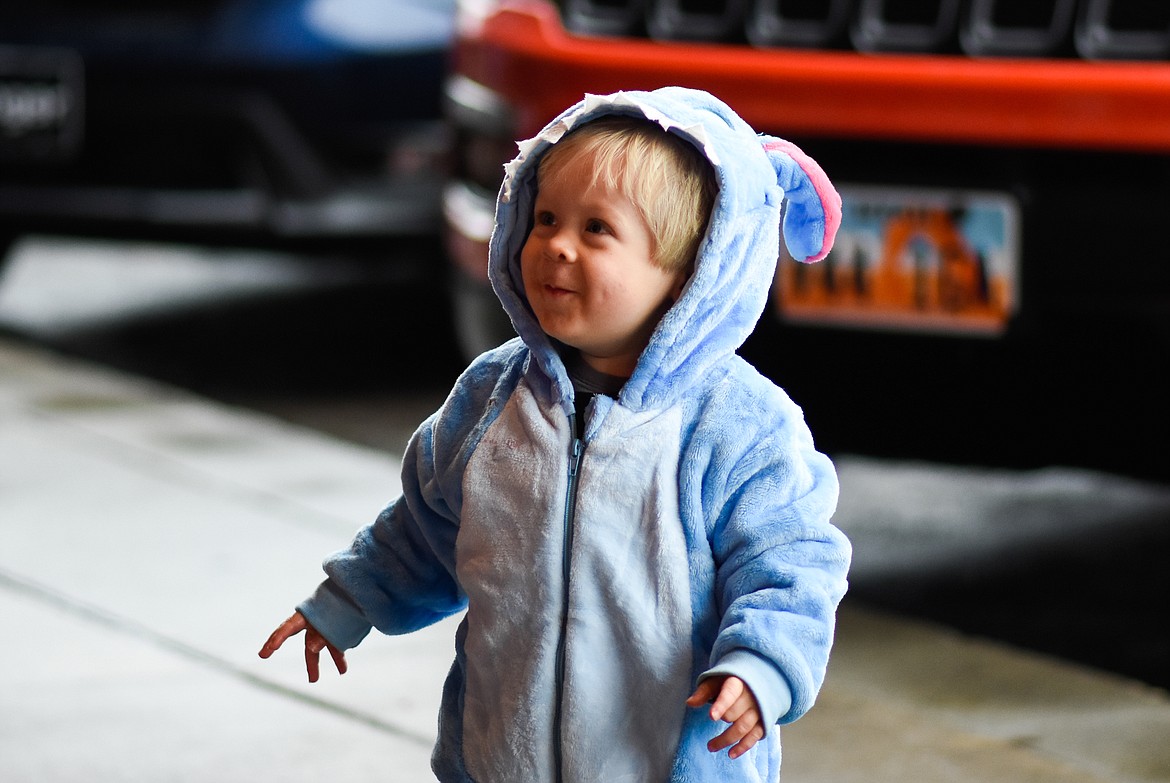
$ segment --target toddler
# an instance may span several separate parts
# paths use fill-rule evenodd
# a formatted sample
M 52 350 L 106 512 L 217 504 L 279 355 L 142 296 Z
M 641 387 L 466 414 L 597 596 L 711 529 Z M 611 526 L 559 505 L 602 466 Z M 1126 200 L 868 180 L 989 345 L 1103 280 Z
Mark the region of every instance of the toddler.
M 303 630 L 309 680 L 318 679 L 319 653 L 327 649 L 340 673 L 346 670 L 344 654 L 371 630 L 404 634 L 465 610 L 443 696 L 433 767 L 440 782 L 776 781 L 780 762 L 779 726 L 808 711 L 824 677 L 850 556 L 849 542 L 830 522 L 838 494 L 834 466 L 817 451 L 797 405 L 735 354 L 766 307 L 782 234 L 793 257 L 815 261 L 828 253 L 840 217 L 840 201 L 820 168 L 787 141 L 758 135 L 727 106 L 699 90 L 665 89 L 587 97 L 525 143 L 504 174 L 489 257 L 490 278 L 520 337 L 474 360 L 443 405 L 411 438 L 404 460 L 401 495 L 324 566 L 328 579 L 268 638 L 262 658 Z

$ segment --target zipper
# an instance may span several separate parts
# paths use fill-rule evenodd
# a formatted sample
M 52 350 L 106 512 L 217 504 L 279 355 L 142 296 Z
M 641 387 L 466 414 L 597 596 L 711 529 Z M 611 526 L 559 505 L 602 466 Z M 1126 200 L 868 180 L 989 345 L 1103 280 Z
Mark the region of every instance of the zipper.
M 555 660 L 556 692 L 555 711 L 553 724 L 554 734 L 554 753 L 556 781 L 562 781 L 562 766 L 561 711 L 564 681 L 565 655 L 568 613 L 570 562 L 577 494 L 579 468 L 585 446 L 576 433 L 576 414 L 570 416 L 570 425 L 573 436 L 569 454 L 568 475 L 568 485 L 563 522 L 562 587 L 563 594 L 561 622 Z

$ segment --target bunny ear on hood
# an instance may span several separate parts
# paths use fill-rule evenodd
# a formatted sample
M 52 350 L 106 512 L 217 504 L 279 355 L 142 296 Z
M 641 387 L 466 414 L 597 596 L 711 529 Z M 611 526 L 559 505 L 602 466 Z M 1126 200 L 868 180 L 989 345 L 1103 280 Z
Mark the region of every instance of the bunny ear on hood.
M 809 263 L 821 260 L 829 254 L 841 221 L 842 202 L 840 196 L 819 164 L 789 141 L 761 134 L 761 140 L 765 151 L 776 170 L 778 184 L 784 192 L 787 203 L 783 220 L 783 232 L 786 246 L 794 259 Z

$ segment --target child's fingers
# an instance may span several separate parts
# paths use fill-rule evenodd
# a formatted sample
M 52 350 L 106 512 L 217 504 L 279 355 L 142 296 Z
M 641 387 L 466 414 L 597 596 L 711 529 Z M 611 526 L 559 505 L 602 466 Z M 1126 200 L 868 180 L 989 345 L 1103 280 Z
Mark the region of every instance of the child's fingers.
M 700 682 L 696 689 L 686 701 L 686 704 L 691 707 L 699 707 L 714 700 L 718 693 L 721 682 L 719 679 L 707 679 Z
M 740 724 L 733 724 L 708 742 L 707 747 L 709 751 L 714 752 L 730 747 L 741 741 L 746 735 L 748 730 L 747 726 Z
M 259 656 L 266 659 L 272 655 L 287 639 L 305 629 L 306 623 L 302 615 L 295 613 L 283 622 L 269 637 L 259 652 Z
M 730 747 L 729 758 L 735 759 L 747 752 L 764 736 L 764 728 L 761 723 L 759 709 L 754 697 L 743 681 L 736 677 L 727 677 L 722 682 L 709 680 L 704 682 L 719 682 L 719 689 L 711 708 L 711 719 L 721 720 L 731 725 L 708 743 L 707 747 L 713 753 Z
M 743 696 L 745 688 L 744 683 L 738 677 L 727 677 L 723 682 L 718 695 L 712 705 L 710 715 L 713 720 L 718 720 L 722 719 L 731 722 L 735 721 L 743 711 L 741 710 L 736 714 L 728 716 L 727 712 L 735 706 L 737 701 Z
M 319 667 L 320 652 L 329 645 L 322 635 L 311 627 L 307 629 L 305 641 L 305 659 L 309 682 L 314 683 L 319 679 L 320 665 Z M 331 656 L 334 651 L 330 650 Z
M 314 683 L 318 681 L 320 674 L 320 653 L 324 648 L 328 650 L 339 674 L 344 674 L 347 670 L 347 664 L 343 651 L 329 644 L 322 635 L 309 625 L 304 616 L 296 612 L 281 624 L 270 636 L 259 652 L 260 658 L 268 658 L 291 637 L 303 631 L 306 631 L 304 652 L 306 669 L 309 682 Z
M 266 659 L 270 657 L 275 651 L 281 647 L 287 636 L 281 633 L 281 628 L 273 632 L 260 649 L 259 653 L 259 657 Z
M 327 649 L 339 674 L 344 674 L 347 670 L 347 664 L 343 651 L 329 643 L 320 633 L 311 627 L 309 627 L 306 634 L 305 645 L 305 654 L 306 668 L 310 682 L 315 682 L 319 679 L 320 669 L 320 652 Z
M 333 660 L 339 675 L 345 674 L 347 670 L 347 663 L 345 657 L 344 651 L 337 648 L 332 645 L 327 645 L 327 648 Z
M 729 752 L 729 758 L 734 759 L 742 755 L 752 748 L 764 735 L 763 727 L 756 723 L 744 736 Z
M 309 683 L 314 683 L 318 681 L 319 677 L 319 658 L 320 648 L 315 649 L 306 641 L 304 654 L 308 679 Z
M 729 754 L 732 759 L 741 755 L 755 745 L 764 735 L 764 731 L 759 722 L 759 715 L 753 709 L 737 720 L 723 732 L 709 742 L 707 746 L 712 753 L 733 746 Z
M 746 690 L 733 702 L 724 709 L 719 719 L 727 723 L 734 723 L 740 720 L 749 714 L 758 716 L 758 708 L 753 698 Z

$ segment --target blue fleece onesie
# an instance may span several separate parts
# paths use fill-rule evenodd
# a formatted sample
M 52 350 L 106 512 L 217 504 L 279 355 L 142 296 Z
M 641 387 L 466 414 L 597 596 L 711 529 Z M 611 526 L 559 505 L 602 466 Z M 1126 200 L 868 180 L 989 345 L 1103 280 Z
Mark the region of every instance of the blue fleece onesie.
M 490 278 L 520 337 L 476 359 L 457 382 L 448 399 L 413 435 L 404 458 L 401 495 L 343 551 L 325 561 L 326 581 L 297 609 L 332 643 L 344 649 L 358 644 L 373 627 L 387 634 L 407 633 L 462 611 L 453 664 L 444 689 L 433 768 L 443 783 L 776 781 L 780 763 L 779 728 L 809 710 L 824 677 L 851 553 L 847 538 L 830 523 L 839 490 L 831 460 L 816 451 L 799 407 L 735 354 L 765 309 L 782 236 L 797 259 L 824 257 L 839 221 L 839 200 L 817 165 L 785 141 L 757 134 L 725 105 L 702 91 L 668 89 L 586 97 L 526 143 L 506 169 L 489 256 Z M 573 388 L 564 363 L 525 301 L 519 255 L 530 223 L 539 157 L 569 129 L 607 113 L 646 117 L 698 146 L 716 170 L 719 192 L 694 270 L 679 300 L 662 319 L 618 397 L 594 396 L 578 438 Z M 727 726 L 683 704 L 705 673 L 735 674 L 748 684 L 760 705 L 767 736 L 739 760 L 706 750 L 705 744 Z

